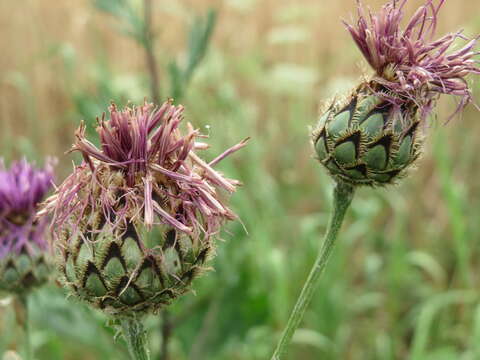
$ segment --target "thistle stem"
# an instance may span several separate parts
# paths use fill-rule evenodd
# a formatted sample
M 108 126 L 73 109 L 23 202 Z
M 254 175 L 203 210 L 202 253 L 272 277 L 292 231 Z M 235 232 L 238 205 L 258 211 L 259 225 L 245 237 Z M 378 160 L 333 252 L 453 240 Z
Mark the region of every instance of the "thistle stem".
M 28 299 L 27 295 L 23 294 L 18 296 L 19 303 L 21 304 L 22 310 L 21 308 L 22 314 L 21 319 L 17 319 L 18 323 L 20 321 L 23 328 L 24 335 L 23 333 L 24 339 L 24 360 L 31 360 L 33 359 L 32 355 L 32 351 L 30 337 L 29 318 L 28 303 Z
M 173 325 L 171 319 L 170 314 L 167 309 L 163 309 L 161 314 L 162 320 L 161 332 L 162 340 L 161 348 L 159 358 L 161 360 L 169 360 L 169 346 L 168 348 L 170 338 L 172 334 L 173 329 Z
M 123 334 L 132 360 L 149 360 L 150 358 L 149 353 L 146 346 L 146 337 L 142 322 L 138 319 L 134 318 L 124 318 L 119 320 L 120 321 Z
M 154 43 L 154 37 L 152 29 L 152 20 L 153 14 L 152 10 L 153 5 L 152 0 L 144 0 L 144 41 L 143 46 L 144 46 L 147 65 L 150 77 L 151 94 L 152 98 L 156 105 L 160 105 L 159 76 L 157 66 L 157 62 L 155 54 Z
M 354 192 L 354 187 L 348 184 L 342 182 L 338 182 L 335 187 L 333 201 L 333 210 L 325 236 L 323 243 L 308 277 L 300 294 L 279 342 L 273 355 L 271 360 L 280 360 L 286 352 L 288 347 L 295 332 L 302 320 L 307 307 L 311 301 L 321 275 L 326 265 L 334 247 L 335 242 L 346 212 L 353 198 Z

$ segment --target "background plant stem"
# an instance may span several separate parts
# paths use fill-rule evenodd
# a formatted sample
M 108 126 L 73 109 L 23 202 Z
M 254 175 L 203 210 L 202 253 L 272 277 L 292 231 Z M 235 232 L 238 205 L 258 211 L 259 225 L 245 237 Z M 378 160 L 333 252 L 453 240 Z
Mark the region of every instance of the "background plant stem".
M 144 329 L 141 320 L 134 318 L 124 318 L 120 320 L 123 335 L 127 344 L 128 350 L 132 359 L 133 360 L 149 360 L 150 358 L 149 353 L 146 346 L 146 338 Z
M 224 296 L 222 291 L 210 302 L 206 315 L 204 316 L 202 325 L 196 337 L 193 342 L 189 356 L 189 360 L 201 360 L 205 359 L 207 355 L 205 350 L 208 348 L 208 344 L 217 320 L 218 320 L 218 316 Z
M 144 0 L 144 46 L 147 66 L 150 78 L 151 96 L 154 103 L 159 107 L 161 99 L 160 100 L 159 80 L 156 57 L 154 50 L 154 37 L 152 31 L 152 0 Z M 162 338 L 161 348 L 159 356 L 159 360 L 168 360 L 169 357 L 168 352 L 168 344 L 173 330 L 170 319 L 170 314 L 165 308 L 161 313 L 161 327 L 160 331 Z
M 27 295 L 23 294 L 18 296 L 19 302 L 22 308 L 21 311 L 23 315 L 19 316 L 19 312 L 17 310 L 17 322 L 21 323 L 23 329 L 24 335 L 23 333 L 24 339 L 24 356 L 25 356 L 24 360 L 33 360 L 32 353 L 30 337 L 29 321 L 28 310 L 28 299 Z
M 150 75 L 150 79 L 151 93 L 152 99 L 156 105 L 160 105 L 160 100 L 159 79 L 158 74 L 157 63 L 155 54 L 154 49 L 154 38 L 152 30 L 152 0 L 144 0 L 144 45 L 147 64 L 148 70 Z
M 348 184 L 339 181 L 334 188 L 333 210 L 324 240 L 315 262 L 306 281 L 295 306 L 291 314 L 285 329 L 273 355 L 271 360 L 280 360 L 285 353 L 295 332 L 302 320 L 307 307 L 311 301 L 314 291 L 316 288 L 320 277 L 326 265 L 334 247 L 335 241 L 342 224 L 345 214 L 353 198 L 355 188 Z
M 165 309 L 161 313 L 162 322 L 161 326 L 161 330 L 162 340 L 160 352 L 159 357 L 160 360 L 169 360 L 168 344 L 172 334 L 173 330 L 173 326 L 169 311 Z

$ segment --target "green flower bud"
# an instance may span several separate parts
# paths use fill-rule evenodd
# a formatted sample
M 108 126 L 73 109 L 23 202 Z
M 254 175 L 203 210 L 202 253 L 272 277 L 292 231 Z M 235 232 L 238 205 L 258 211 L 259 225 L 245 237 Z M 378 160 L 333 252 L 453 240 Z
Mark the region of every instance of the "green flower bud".
M 45 251 L 38 249 L 33 249 L 33 245 L 31 251 L 27 252 L 26 249 L 22 249 L 19 254 L 13 253 L 1 259 L 0 260 L 0 290 L 11 293 L 20 294 L 30 291 L 33 288 L 42 285 L 48 281 L 50 270 L 48 263 L 45 257 Z
M 85 240 L 80 236 L 71 239 L 68 233 L 58 246 L 65 249 L 58 253 L 59 268 L 62 275 L 61 282 L 71 290 L 79 298 L 112 315 L 155 311 L 168 304 L 174 299 L 188 291 L 192 280 L 202 272 L 205 263 L 213 252 L 213 245 L 211 241 L 197 241 L 186 235 L 171 229 L 156 229 L 148 233 L 142 224 L 134 225 L 130 223 L 122 235 L 116 230 L 112 231 L 111 225 L 98 223 L 99 227 L 94 231 L 82 231 L 83 234 L 93 234 L 94 239 Z
M 422 137 L 419 125 L 421 117 L 417 106 L 412 103 L 403 103 L 402 107 L 397 107 L 366 88 L 360 89 L 344 101 L 334 102 L 322 115 L 316 129 L 313 134 L 313 141 L 318 159 L 328 170 L 330 174 L 334 179 L 347 182 L 353 185 L 360 185 L 379 186 L 389 184 L 405 175 L 405 170 L 412 165 L 421 153 Z

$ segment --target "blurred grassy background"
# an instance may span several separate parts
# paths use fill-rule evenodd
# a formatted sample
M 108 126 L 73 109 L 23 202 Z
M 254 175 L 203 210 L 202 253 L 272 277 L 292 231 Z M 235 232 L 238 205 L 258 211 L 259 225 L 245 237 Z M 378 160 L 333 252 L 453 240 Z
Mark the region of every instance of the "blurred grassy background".
M 195 18 L 214 8 L 218 16 L 212 42 L 182 98 L 188 120 L 211 136 L 208 157 L 247 136 L 254 138 L 248 147 L 218 167 L 230 177 L 239 178 L 246 185 L 232 198 L 233 208 L 238 212 L 249 234 L 240 223 L 232 224 L 219 247 L 214 272 L 195 282 L 196 294 L 187 295 L 171 309 L 178 323 L 170 345 L 171 360 L 245 360 L 268 359 L 312 263 L 328 219 L 332 183 L 312 158 L 307 128 L 315 123 L 320 102 L 353 86 L 366 67 L 339 20 L 354 14 L 354 1 L 288 0 L 156 0 L 153 7 L 155 51 L 158 62 L 161 98 L 167 98 L 172 90 L 169 63 L 183 64 L 186 58 L 186 35 Z M 442 126 L 456 104 L 449 99 L 440 102 L 436 123 L 428 128 L 429 140 L 417 171 L 399 186 L 381 190 L 361 189 L 357 194 L 334 255 L 289 354 L 289 359 L 408 359 L 415 360 L 480 359 L 480 183 L 479 178 L 480 114 L 470 106 L 462 117 Z M 0 2 L 0 130 L 0 156 L 10 159 L 24 155 L 37 161 L 48 155 L 59 156 L 59 181 L 71 170 L 72 155 L 63 155 L 73 141 L 73 133 L 81 118 L 90 123 L 105 110 L 111 100 L 140 102 L 151 93 L 143 49 L 131 36 L 125 35 L 122 21 L 96 9 L 92 1 L 5 0 Z M 38 359 L 127 359 L 121 340 L 115 345 L 104 317 L 75 302 L 65 300 L 63 291 L 52 285 L 35 292 L 32 299 L 33 339 Z M 480 5 L 477 1 L 450 1 L 440 15 L 439 33 L 463 27 L 469 36 L 480 33 Z M 20 346 L 21 332 L 16 330 L 12 303 L 7 299 L 0 303 L 0 353 Z M 159 318 L 152 316 L 148 320 L 151 346 L 155 360 L 160 347 Z M 131 0 L 134 9 L 142 7 L 140 1 Z M 421 1 L 409 1 L 410 11 Z M 370 0 L 372 7 L 377 7 L 383 2 Z

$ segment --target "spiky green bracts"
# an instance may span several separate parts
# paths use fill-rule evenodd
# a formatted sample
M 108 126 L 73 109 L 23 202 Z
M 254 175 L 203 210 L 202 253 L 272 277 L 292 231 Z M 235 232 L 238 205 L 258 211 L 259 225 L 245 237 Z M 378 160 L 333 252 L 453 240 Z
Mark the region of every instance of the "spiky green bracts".
M 461 110 L 473 99 L 465 77 L 470 74 L 480 74 L 478 65 L 473 58 L 477 54 L 474 50 L 476 39 L 469 42 L 459 50 L 448 52 L 458 38 L 464 39 L 460 32 L 447 35 L 435 41 L 428 40 L 434 35 L 438 13 L 444 1 L 429 0 L 417 10 L 404 29 L 400 30 L 400 23 L 403 17 L 403 8 L 407 0 L 390 2 L 377 14 L 365 14 L 359 3 L 359 13 L 356 25 L 345 24 L 355 42 L 375 72 L 373 76 L 363 81 L 349 94 L 333 101 L 325 109 L 313 134 L 313 141 L 319 161 L 326 167 L 333 178 L 355 185 L 380 186 L 394 182 L 401 177 L 420 155 L 423 141 L 423 122 L 436 105 L 436 101 L 441 94 L 457 96 L 460 100 L 457 111 Z

